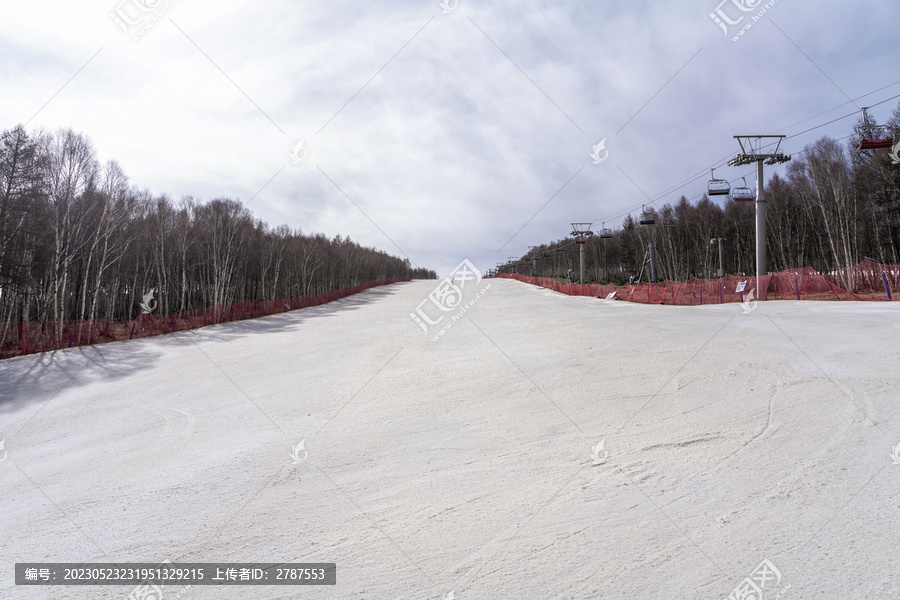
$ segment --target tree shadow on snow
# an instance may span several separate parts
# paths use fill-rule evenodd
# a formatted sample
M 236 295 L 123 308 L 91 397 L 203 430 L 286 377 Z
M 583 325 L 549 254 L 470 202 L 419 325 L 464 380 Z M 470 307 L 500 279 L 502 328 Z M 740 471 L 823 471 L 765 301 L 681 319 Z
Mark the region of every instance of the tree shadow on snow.
M 208 343 L 233 342 L 248 336 L 270 333 L 282 333 L 299 330 L 307 320 L 334 316 L 358 309 L 396 294 L 398 284 L 374 288 L 318 306 L 310 307 L 259 317 L 133 340 L 126 340 L 40 353 L 0 361 L 0 416 L 18 411 L 30 403 L 43 404 L 66 389 L 102 380 L 111 381 L 123 379 L 140 370 L 152 365 L 165 354 L 166 347 L 192 346 L 200 340 Z

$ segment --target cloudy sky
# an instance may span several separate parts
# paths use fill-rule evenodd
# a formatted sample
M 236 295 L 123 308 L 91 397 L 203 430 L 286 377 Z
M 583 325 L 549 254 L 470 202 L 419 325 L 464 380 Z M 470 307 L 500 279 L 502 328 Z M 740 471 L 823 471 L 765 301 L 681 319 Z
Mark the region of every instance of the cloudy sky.
M 307 232 L 344 235 L 446 274 L 465 257 L 484 270 L 526 251 L 528 246 L 565 237 L 573 220 L 616 227 L 630 210 L 635 215 L 650 197 L 657 205 L 702 195 L 710 166 L 723 165 L 737 150 L 736 133 L 784 133 L 784 152 L 793 154 L 825 134 L 839 139 L 849 134 L 857 116 L 801 132 L 900 94 L 900 4 L 895 0 L 856 2 L 829 0 L 738 0 L 515 2 L 454 0 L 374 1 L 92 0 L 76 2 L 3 0 L 0 27 L 0 128 L 26 122 L 29 129 L 71 127 L 92 137 L 101 160 L 117 159 L 136 186 L 173 197 L 235 198 L 271 225 L 287 224 Z M 716 175 L 755 182 L 754 167 L 723 167 Z M 871 109 L 876 120 L 885 121 L 897 103 L 897 98 Z M 603 140 L 605 148 L 594 165 L 591 148 Z

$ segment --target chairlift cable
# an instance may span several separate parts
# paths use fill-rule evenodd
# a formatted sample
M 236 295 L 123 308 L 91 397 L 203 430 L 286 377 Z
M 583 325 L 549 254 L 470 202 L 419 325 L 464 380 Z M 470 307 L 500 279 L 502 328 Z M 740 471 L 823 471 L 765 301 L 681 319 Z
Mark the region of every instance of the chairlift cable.
M 683 183 L 670 191 L 668 190 L 658 195 L 642 205 L 650 204 L 654 204 L 664 196 L 669 194 L 673 191 L 680 189 L 702 179 L 706 176 L 704 172 Z M 615 214 L 606 218 L 611 221 L 624 217 L 638 210 L 636 206 Z M 687 202 L 692 202 L 698 200 L 703 197 L 703 193 L 690 198 L 686 198 Z M 856 134 L 851 134 L 835 140 L 836 141 L 842 141 L 852 138 Z M 751 176 L 755 173 L 755 169 L 747 172 L 744 176 L 739 176 L 734 179 Z M 797 155 L 805 153 L 808 149 L 803 149 L 791 153 Z
M 703 178 L 707 169 L 705 169 L 684 182 L 669 188 L 649 198 L 647 204 L 654 204 L 666 196 Z M 859 110 L 831 120 L 800 132 L 786 136 L 784 140 L 791 139 L 808 132 L 812 131 L 857 114 Z M 824 112 L 829 112 L 844 105 L 855 101 L 897 84 L 900 80 L 892 83 L 862 95 L 851 101 L 846 102 Z M 612 221 L 630 214 L 637 209 L 637 205 L 614 215 L 604 217 L 603 219 Z M 872 104 L 865 108 L 871 108 L 891 101 L 900 97 L 898 94 Z M 726 164 L 732 154 L 731 154 L 720 160 L 711 169 L 718 168 Z M 814 118 L 814 116 L 782 129 L 787 129 Z M 851 138 L 855 133 L 836 140 L 840 141 Z M 799 150 L 791 154 L 802 154 L 806 150 Z M 689 200 L 701 198 L 703 193 Z M 772 146 L 773 142 L 763 147 Z M 752 175 L 752 172 L 747 174 Z

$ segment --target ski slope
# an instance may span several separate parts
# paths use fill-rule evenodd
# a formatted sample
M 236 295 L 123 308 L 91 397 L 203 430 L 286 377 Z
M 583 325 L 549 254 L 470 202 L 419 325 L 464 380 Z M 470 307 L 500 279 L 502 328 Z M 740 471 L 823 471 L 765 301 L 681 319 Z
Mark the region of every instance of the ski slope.
M 437 282 L 418 281 L 377 288 L 327 305 L 160 337 L 23 357 L 0 362 L 0 491 L 0 599 L 127 599 L 131 586 L 14 586 L 15 562 L 335 562 L 337 585 L 292 587 L 165 586 L 163 598 L 199 599 L 724 599 L 766 560 L 779 574 L 765 581 L 765 599 L 900 599 L 900 467 L 890 455 L 900 441 L 900 303 L 765 302 L 747 314 L 736 304 L 690 307 L 644 305 L 559 294 L 510 280 L 486 280 L 466 285 L 467 313 L 435 341 L 409 318 Z

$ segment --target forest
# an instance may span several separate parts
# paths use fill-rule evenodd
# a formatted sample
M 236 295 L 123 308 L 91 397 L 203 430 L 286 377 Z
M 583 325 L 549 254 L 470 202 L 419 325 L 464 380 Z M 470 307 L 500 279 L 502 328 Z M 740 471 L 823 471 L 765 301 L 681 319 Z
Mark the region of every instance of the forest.
M 0 347 L 6 341 L 15 323 L 61 324 L 68 320 L 126 321 L 140 315 L 142 298 L 152 289 L 159 316 L 246 300 L 264 301 L 326 293 L 376 281 L 436 277 L 435 273 L 373 248 L 363 247 L 346 237 L 329 238 L 284 225 L 273 227 L 261 221 L 240 201 L 223 197 L 204 202 L 189 196 L 176 200 L 134 186 L 114 159 L 101 165 L 90 137 L 70 129 L 29 132 L 19 124 L 0 133 Z M 824 137 L 792 155 L 783 175 L 774 174 L 766 179 L 768 272 L 809 266 L 823 274 L 855 265 L 866 258 L 885 264 L 900 264 L 900 166 L 889 150 L 858 150 L 861 135 L 873 131 L 873 124 L 859 121 L 851 134 L 841 140 Z M 683 196 L 675 203 L 646 208 L 657 224 L 643 227 L 629 214 L 619 228 L 588 237 L 585 244 L 585 282 L 623 284 L 638 277 L 649 281 L 648 250 L 652 242 L 658 278 L 675 281 L 716 277 L 719 265 L 718 240 L 722 239 L 724 273 L 735 275 L 755 273 L 755 205 L 730 198 L 720 205 L 704 195 L 692 203 Z M 498 270 L 558 278 L 573 277 L 578 270 L 578 246 L 571 236 L 533 248 L 526 256 L 498 266 Z M 900 140 L 900 103 L 882 133 Z
M 254 217 L 248 208 L 236 200 L 221 197 L 204 203 L 189 196 L 177 201 L 133 186 L 119 164 L 113 159 L 101 165 L 90 138 L 71 129 L 29 132 L 21 124 L 0 133 L 0 347 L 7 339 L 15 322 L 28 322 L 62 324 L 64 320 L 85 319 L 129 320 L 141 314 L 140 304 L 144 294 L 153 289 L 158 315 L 247 300 L 272 300 L 332 292 L 375 281 L 437 277 L 433 271 L 412 267 L 410 262 L 339 236 L 332 239 L 284 226 L 272 227 Z
M 767 204 L 767 269 L 769 273 L 791 268 L 811 266 L 822 274 L 858 264 L 865 258 L 887 264 L 900 264 L 900 165 L 891 158 L 891 149 L 858 150 L 860 133 L 873 131 L 873 124 L 859 122 L 845 144 L 825 136 L 791 157 L 784 177 L 774 174 L 766 180 L 764 191 Z M 675 281 L 716 277 L 719 264 L 718 238 L 722 238 L 724 273 L 735 275 L 755 275 L 755 203 L 729 199 L 721 206 L 705 195 L 692 204 L 683 195 L 676 203 L 647 208 L 656 225 L 640 226 L 639 221 L 628 214 L 619 228 L 600 235 L 595 223 L 594 235 L 585 239 L 585 282 L 622 284 L 644 272 L 640 279 L 650 281 L 649 265 L 645 265 L 649 244 L 653 244 L 658 279 Z M 578 246 L 572 236 L 533 248 L 526 256 L 497 266 L 499 271 L 559 278 L 578 277 L 579 265 Z M 900 103 L 885 127 L 895 142 L 900 139 Z M 747 186 L 755 185 L 748 177 Z

